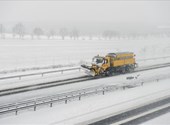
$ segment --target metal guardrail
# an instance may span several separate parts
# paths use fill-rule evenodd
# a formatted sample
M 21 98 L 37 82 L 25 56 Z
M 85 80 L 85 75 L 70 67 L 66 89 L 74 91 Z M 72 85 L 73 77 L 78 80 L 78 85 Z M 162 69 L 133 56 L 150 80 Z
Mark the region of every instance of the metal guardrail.
M 66 71 L 79 70 L 80 72 L 81 68 L 79 67 L 77 68 L 64 69 L 60 70 L 50 71 L 45 72 L 33 73 L 21 75 L 10 76 L 4 77 L 0 77 L 0 80 L 8 79 L 17 78 L 21 79 L 23 77 L 32 76 L 37 75 L 41 75 L 42 77 L 46 74 L 54 73 L 61 72 L 61 74 L 64 74 L 62 73 Z
M 126 86 L 121 86 L 112 85 L 108 86 L 102 86 L 90 88 L 74 91 L 69 92 L 67 93 L 59 94 L 51 96 L 39 98 L 31 100 L 23 101 L 24 102 L 19 102 L 11 104 L 7 104 L 7 105 L 0 106 L 0 115 L 6 114 L 9 113 L 15 112 L 16 115 L 19 113 L 17 112 L 25 109 L 33 108 L 34 111 L 36 111 L 37 106 L 48 105 L 51 107 L 53 106 L 53 103 L 61 102 L 65 102 L 63 103 L 67 104 L 69 100 L 73 99 L 77 98 L 75 99 L 81 100 L 82 97 L 95 94 L 103 94 L 104 96 L 105 92 L 107 92 L 119 89 L 125 89 Z
M 33 73 L 22 75 L 9 76 L 5 77 L 0 77 L 0 80 L 10 79 L 15 78 L 19 78 L 19 80 L 23 77 L 32 76 L 39 75 L 44 76 L 46 74 L 54 73 L 61 72 L 61 74 L 66 71 L 79 70 L 80 72 L 81 68 L 82 67 L 76 67 L 78 68 L 73 68 L 60 70 L 50 71 L 45 72 Z M 170 56 L 164 56 L 166 57 L 161 57 L 151 58 L 143 59 L 139 59 L 136 61 L 140 61 L 153 60 L 159 59 L 163 58 L 161 59 L 170 58 Z
M 24 110 L 32 108 L 35 112 L 38 106 L 49 105 L 51 108 L 53 105 L 53 103 L 62 102 L 66 104 L 67 104 L 69 100 L 75 99 L 80 100 L 82 99 L 82 97 L 88 96 L 96 94 L 100 94 L 104 95 L 107 92 L 119 90 L 124 90 L 127 88 L 132 88 L 140 85 L 141 86 L 142 86 L 147 82 L 157 81 L 158 82 L 164 78 L 162 77 L 158 78 L 154 78 L 147 80 L 125 83 L 114 85 L 100 86 L 94 87 L 78 90 L 73 91 L 65 93 L 58 94 L 50 96 L 38 98 L 36 99 L 28 100 L 20 102 L 13 103 L 11 104 L 1 105 L 0 108 L 0 115 L 1 115 L 14 112 L 16 116 L 18 113 L 18 111 Z M 168 74 L 165 78 L 169 78 Z

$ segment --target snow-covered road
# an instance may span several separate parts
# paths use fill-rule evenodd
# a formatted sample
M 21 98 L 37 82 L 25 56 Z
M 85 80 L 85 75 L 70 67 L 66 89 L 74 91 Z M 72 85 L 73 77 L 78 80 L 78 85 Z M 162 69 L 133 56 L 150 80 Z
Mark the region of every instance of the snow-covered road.
M 130 81 L 125 78 L 131 76 L 135 77 L 138 76 L 138 79 L 139 83 L 145 81 L 143 80 L 148 79 L 162 77 L 167 77 L 167 74 L 170 74 L 170 69 L 168 66 L 167 68 L 155 69 L 156 70 L 145 71 L 137 73 L 128 74 L 117 76 L 106 78 L 95 80 L 90 81 L 86 82 L 81 82 L 68 85 L 54 87 L 46 89 L 31 91 L 33 92 L 25 92 L 21 94 L 17 94 L 1 97 L 0 98 L 1 105 L 2 104 L 15 101 L 21 101 L 25 99 L 30 99 L 44 96 L 51 95 L 59 93 L 62 93 L 75 90 L 97 86 L 102 85 L 112 85 L 125 83 L 129 82 L 133 82 L 136 80 L 132 80 Z M 58 75 L 62 77 L 56 77 L 55 75 L 50 77 L 47 77 L 47 80 L 45 76 L 42 80 L 42 77 L 41 79 L 28 81 L 23 79 L 23 81 L 17 83 L 13 82 L 12 84 L 2 84 L 1 87 L 2 88 L 14 87 L 21 86 L 32 83 L 34 84 L 38 82 L 38 80 L 40 81 L 39 82 L 53 80 L 58 80 L 66 78 L 70 78 L 76 75 L 76 74 L 75 74 L 69 73 L 62 76 L 60 75 Z M 77 77 L 78 76 L 84 75 L 84 73 L 77 72 Z
M 163 94 L 159 94 L 153 97 L 146 98 L 142 100 L 132 103 L 128 105 L 124 104 L 122 108 L 121 105 L 114 106 L 114 109 L 106 111 L 106 115 L 102 110 L 101 113 L 99 109 L 103 109 L 112 105 L 120 104 L 122 102 L 130 100 L 151 94 L 159 91 L 168 90 L 167 95 L 170 95 L 169 90 L 170 88 L 169 79 L 165 78 L 168 80 L 162 80 L 154 82 L 144 83 L 144 86 L 128 89 L 124 91 L 119 91 L 108 93 L 104 95 L 93 96 L 88 98 L 82 99 L 82 101 L 77 101 L 71 102 L 66 105 L 65 104 L 57 105 L 52 108 L 48 108 L 48 107 L 42 109 L 35 112 L 30 111 L 22 113 L 17 116 L 10 116 L 5 118 L 1 118 L 0 120 L 0 124 L 11 124 L 9 123 L 16 124 L 70 124 L 74 124 L 78 122 L 83 122 L 89 119 L 98 117 L 99 116 L 107 115 L 107 113 L 113 113 L 119 109 L 126 108 L 131 105 L 132 106 L 136 104 L 138 104 L 145 100 L 150 100 L 160 96 L 166 96 Z M 141 81 L 144 79 L 149 79 L 158 78 L 158 76 L 167 76 L 167 74 L 170 74 L 170 68 L 164 68 L 160 69 L 157 69 L 149 71 L 144 71 L 139 73 L 127 74 L 109 78 L 107 78 L 96 80 L 85 82 L 72 84 L 67 86 L 56 87 L 48 89 L 44 89 L 39 91 L 27 92 L 21 94 L 17 94 L 9 96 L 2 97 L 0 98 L 1 104 L 7 103 L 24 100 L 24 99 L 28 99 L 45 96 L 48 95 L 52 95 L 56 93 L 67 92 L 72 90 L 76 90 L 89 87 L 103 85 L 112 85 L 122 83 L 129 82 L 126 78 L 130 76 L 135 76 L 139 75 L 138 79 L 137 80 Z M 91 114 L 94 110 L 97 114 Z M 133 80 L 130 82 L 134 81 L 136 80 Z M 92 115 L 87 115 L 90 114 Z

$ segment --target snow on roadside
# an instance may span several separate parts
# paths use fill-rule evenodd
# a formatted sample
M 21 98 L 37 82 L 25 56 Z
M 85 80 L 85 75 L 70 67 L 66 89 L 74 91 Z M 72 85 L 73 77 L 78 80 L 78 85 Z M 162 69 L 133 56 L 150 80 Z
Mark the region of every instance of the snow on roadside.
M 146 58 L 161 57 L 170 55 L 170 48 L 169 39 L 167 38 L 161 38 L 163 39 L 158 39 L 136 40 L 115 40 L 111 41 L 97 40 L 89 41 L 91 40 L 81 40 L 83 41 L 75 40 L 52 40 L 54 41 L 48 40 L 0 40 L 0 55 L 1 59 L 0 66 L 0 71 L 4 71 L 13 69 L 14 70 L 25 68 L 36 67 L 42 67 L 52 65 L 60 65 L 62 66 L 72 64 L 78 64 L 81 62 L 87 61 L 91 61 L 91 58 L 96 55 L 99 54 L 105 56 L 107 53 L 114 52 L 131 51 L 135 53 L 137 59 Z
M 42 67 L 33 67 L 23 68 L 17 69 L 5 70 L 0 72 L 0 76 L 10 75 L 25 74 L 39 72 L 43 72 L 57 70 L 65 69 L 77 67 L 78 66 L 73 64 L 70 64 L 66 65 L 50 65 Z
M 68 71 L 62 74 L 61 72 L 57 73 L 45 74 L 42 76 L 41 74 L 39 75 L 24 77 L 20 79 L 18 77 L 16 78 L 8 79 L 0 80 L 0 90 L 12 88 L 24 86 L 37 84 L 51 82 L 62 80 L 73 78 L 82 77 L 82 76 L 86 76 L 86 74 L 82 71 L 76 70 L 72 70 L 74 71 Z
M 160 116 L 148 121 L 141 124 L 139 125 L 170 125 L 170 119 L 169 121 L 170 117 L 170 113 L 166 113 L 166 114 Z
M 10 72 L 10 70 L 8 73 L 8 71 L 4 73 L 0 73 L 0 78 L 13 76 L 26 75 L 38 73 L 40 73 L 39 75 L 41 75 L 41 73 L 42 73 L 56 71 L 56 74 L 58 70 L 58 74 L 62 74 L 61 73 L 62 69 L 63 71 L 62 73 L 68 72 L 70 71 L 65 71 L 63 70 L 71 69 L 69 70 L 73 69 L 72 72 L 73 70 L 74 72 L 74 68 L 76 72 L 77 69 L 77 71 L 80 70 L 75 68 L 81 68 L 79 67 L 81 66 L 64 66 L 62 67 L 55 68 L 51 68 L 43 69 L 42 67 L 42 70 L 40 66 L 39 68 L 41 69 L 35 70 L 25 70 L 21 71 L 17 70 L 19 71 L 14 71 Z M 51 73 L 46 73 L 49 74 Z

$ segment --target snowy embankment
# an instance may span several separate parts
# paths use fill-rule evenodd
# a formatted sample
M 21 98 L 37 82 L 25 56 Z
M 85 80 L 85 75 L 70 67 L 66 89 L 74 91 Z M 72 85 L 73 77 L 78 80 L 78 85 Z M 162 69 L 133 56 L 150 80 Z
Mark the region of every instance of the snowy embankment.
M 151 39 L 139 40 L 114 40 L 110 41 L 98 40 L 27 40 L 17 40 L 19 39 L 14 40 L 10 39 L 6 40 L 0 40 L 0 55 L 1 59 L 0 64 L 0 72 L 3 73 L 9 72 L 26 71 L 42 69 L 51 69 L 59 67 L 68 66 L 75 66 L 87 61 L 91 61 L 92 57 L 98 54 L 105 56 L 107 53 L 116 52 L 130 51 L 136 53 L 136 59 L 144 59 L 149 58 L 169 56 L 170 54 L 170 38 L 164 38 L 160 39 L 156 38 Z M 163 61 L 169 61 L 170 59 L 160 59 Z M 150 63 L 154 61 L 145 61 L 144 63 Z M 155 63 L 161 60 L 154 60 Z M 143 66 L 143 62 L 141 62 Z
M 168 114 L 165 114 L 161 116 L 146 122 L 145 122 L 140 125 L 170 125 L 170 119 L 169 121 L 170 117 L 170 113 L 166 113 Z
M 161 69 L 157 69 L 150 71 L 145 71 L 138 73 L 129 74 L 117 76 L 109 78 L 73 84 L 64 86 L 41 90 L 39 91 L 27 92 L 20 94 L 2 97 L 0 99 L 3 102 L 7 102 L 19 100 L 23 100 L 26 98 L 35 98 L 35 96 L 43 96 L 51 94 L 65 92 L 75 89 L 75 90 L 93 86 L 106 85 L 112 85 L 120 83 L 125 83 L 128 81 L 125 77 L 131 76 L 135 76 L 139 75 L 137 80 L 142 81 L 142 79 L 148 80 L 155 78 L 155 82 L 144 83 L 144 85 L 133 88 L 106 93 L 104 95 L 100 95 L 92 96 L 88 98 L 84 98 L 80 101 L 67 102 L 69 104 L 62 104 L 56 105 L 51 108 L 48 106 L 40 109 L 38 108 L 36 112 L 30 111 L 20 112 L 17 116 L 11 115 L 7 117 L 1 117 L 0 124 L 45 124 L 52 125 L 57 124 L 55 125 L 62 124 L 74 124 L 89 121 L 87 120 L 95 119 L 99 117 L 104 117 L 108 115 L 113 114 L 121 110 L 125 110 L 129 108 L 134 106 L 139 105 L 148 101 L 155 100 L 156 98 L 163 97 L 166 95 L 170 95 L 170 79 L 166 77 L 166 80 L 161 80 L 157 81 L 158 76 L 166 76 L 170 73 L 170 68 L 163 68 Z

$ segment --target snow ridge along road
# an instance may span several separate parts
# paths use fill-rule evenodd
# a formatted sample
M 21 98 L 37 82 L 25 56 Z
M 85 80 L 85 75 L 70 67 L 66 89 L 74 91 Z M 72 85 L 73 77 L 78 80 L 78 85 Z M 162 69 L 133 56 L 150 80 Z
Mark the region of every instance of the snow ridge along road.
M 80 71 L 81 68 L 79 67 L 74 68 L 64 69 L 52 71 L 40 72 L 27 74 L 21 75 L 8 76 L 4 77 L 0 77 L 0 80 L 8 79 L 17 78 L 21 79 L 22 77 L 26 77 L 30 76 L 39 75 L 44 76 L 42 75 L 53 73 L 61 72 L 62 73 L 67 71 L 78 70 Z
M 61 80 L 50 82 L 43 83 L 31 85 L 24 86 L 12 88 L 0 90 L 0 96 L 3 96 L 13 94 L 25 92 L 41 89 L 48 88 L 56 86 L 60 86 L 63 85 L 76 83 L 85 81 L 98 79 L 105 78 L 107 77 L 91 77 L 86 75 L 86 76 L 79 77 L 73 78 L 62 80 Z M 138 68 L 133 72 L 131 73 L 137 72 L 149 70 L 161 68 L 168 67 L 170 66 L 170 63 L 163 63 L 165 64 L 160 64 L 144 67 Z
M 143 105 L 138 106 L 123 112 L 123 113 L 118 114 L 102 120 L 89 124 L 92 125 L 105 125 L 105 124 L 120 125 L 131 124 L 132 125 L 131 122 L 133 122 L 138 119 L 142 117 L 147 116 L 147 115 L 155 112 L 160 111 L 164 109 L 170 109 L 170 96 L 166 96 L 166 97 L 161 98 L 147 104 L 147 103 Z M 137 122 L 136 124 L 138 124 Z

